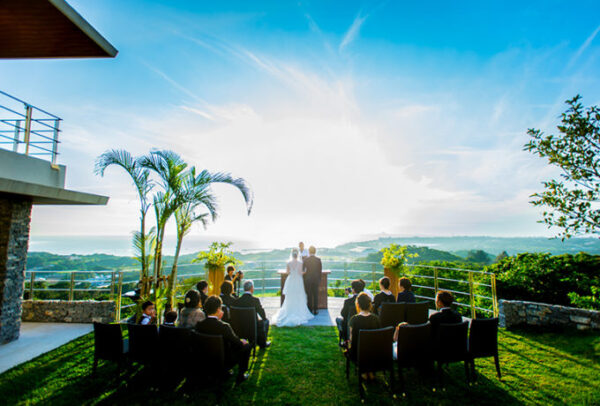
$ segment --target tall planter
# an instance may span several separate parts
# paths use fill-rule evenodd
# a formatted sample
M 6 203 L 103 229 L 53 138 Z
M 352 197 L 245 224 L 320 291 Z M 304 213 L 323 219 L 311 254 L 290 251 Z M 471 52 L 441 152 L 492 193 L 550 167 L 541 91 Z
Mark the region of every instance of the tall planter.
M 397 297 L 399 288 L 398 284 L 399 282 L 399 277 L 397 272 L 386 267 L 384 269 L 384 276 L 388 277 L 390 280 L 390 289 L 392 292 L 395 298 Z
M 209 295 L 213 295 L 220 296 L 220 288 L 224 280 L 224 265 L 219 267 L 208 268 L 209 293 Z

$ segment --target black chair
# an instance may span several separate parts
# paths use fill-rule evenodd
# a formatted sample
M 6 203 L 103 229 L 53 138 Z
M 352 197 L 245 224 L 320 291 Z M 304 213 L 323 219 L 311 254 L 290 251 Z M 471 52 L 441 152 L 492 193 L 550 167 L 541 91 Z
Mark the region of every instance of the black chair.
M 390 327 L 388 326 L 396 327 L 398 324 L 406 321 L 406 303 L 391 303 L 382 303 L 381 310 L 379 315 L 380 321 L 382 327 Z
M 161 367 L 163 373 L 169 375 L 174 373 L 178 375 L 182 375 L 189 364 L 188 358 L 191 357 L 190 336 L 192 331 L 186 328 L 179 328 L 171 326 L 160 326 L 158 333 L 158 348 L 154 351 L 158 351 L 158 356 Z
M 360 330 L 359 334 L 356 361 L 360 397 L 363 402 L 365 397 L 362 379 L 362 374 L 365 373 L 383 371 L 389 371 L 390 375 L 390 387 L 393 394 L 394 392 L 393 386 L 394 382 L 393 343 L 394 327 L 390 326 L 384 328 L 369 330 Z M 346 377 L 349 378 L 350 363 L 351 361 L 349 356 L 346 357 Z
M 437 364 L 438 380 L 440 385 L 443 386 L 442 365 L 458 362 L 463 362 L 464 364 L 467 383 L 469 382 L 469 357 L 467 349 L 468 321 L 464 321 L 460 323 L 450 324 L 440 324 L 437 329 L 434 346 L 434 358 Z
M 431 336 L 432 328 L 431 323 L 427 322 L 419 325 L 404 325 L 400 327 L 398 331 L 397 352 L 397 361 L 400 384 L 403 395 L 405 395 L 405 386 L 403 372 L 403 368 L 415 368 L 422 372 L 427 373 L 430 377 L 433 370 L 433 358 L 431 352 L 432 337 Z
M 94 350 L 93 373 L 95 375 L 99 359 L 100 360 L 104 360 L 113 361 L 118 363 L 118 372 L 120 376 L 121 365 L 126 359 L 128 351 L 128 340 L 124 340 L 122 336 L 121 324 L 113 324 L 93 322 L 94 336 Z
M 158 346 L 158 330 L 156 325 L 145 325 L 127 324 L 129 335 L 129 356 L 132 361 L 144 364 L 151 364 L 155 362 L 156 353 Z
M 410 324 L 423 324 L 427 322 L 429 317 L 429 302 L 421 302 L 417 303 L 406 303 L 406 322 Z
M 230 325 L 238 337 L 246 339 L 252 347 L 253 356 L 254 358 L 257 342 L 257 323 L 256 310 L 253 308 L 241 308 L 232 306 L 229 310 Z
M 223 383 L 228 376 L 227 371 L 227 367 L 225 364 L 225 350 L 223 337 L 219 335 L 208 335 L 189 330 L 189 341 L 191 352 L 191 356 L 187 363 L 189 366 L 186 371 L 189 377 L 201 379 L 203 382 L 208 381 L 215 384 L 217 396 L 217 403 L 219 403 L 223 394 Z
M 498 378 L 501 379 L 501 374 L 498 353 L 498 318 L 490 318 L 488 319 L 472 319 L 470 326 L 470 330 L 468 344 L 468 352 L 471 365 L 472 378 L 475 382 L 477 378 L 475 368 L 475 358 L 494 357 L 495 365 Z

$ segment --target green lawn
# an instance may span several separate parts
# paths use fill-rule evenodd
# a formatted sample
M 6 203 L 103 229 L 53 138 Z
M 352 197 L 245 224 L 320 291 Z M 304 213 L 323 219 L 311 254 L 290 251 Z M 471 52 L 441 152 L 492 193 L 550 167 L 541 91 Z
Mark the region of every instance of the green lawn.
M 431 392 L 414 372 L 406 375 L 409 396 L 403 400 L 393 400 L 384 386 L 382 377 L 367 386 L 367 404 L 503 404 L 538 404 L 543 403 L 600 404 L 600 337 L 596 334 L 570 333 L 566 334 L 500 331 L 500 355 L 503 374 L 502 381 L 497 380 L 491 360 L 478 360 L 479 384 L 469 387 L 465 383 L 463 366 L 459 364 L 449 367 L 445 379 L 447 391 Z M 0 403 L 9 405 L 18 404 L 78 405 L 83 404 L 129 405 L 144 404 L 197 404 L 206 399 L 209 405 L 215 402 L 215 397 L 207 388 L 165 387 L 153 388 L 153 377 L 151 371 L 136 368 L 128 374 L 123 373 L 120 378 L 115 378 L 116 367 L 110 363 L 101 364 L 96 378 L 91 378 L 91 360 L 93 352 L 93 339 L 92 334 L 85 336 L 0 375 Z M 350 383 L 345 379 L 343 358 L 336 344 L 336 333 L 334 327 L 300 327 L 296 328 L 271 328 L 272 347 L 259 353 L 250 380 L 233 389 L 230 381 L 222 404 L 346 405 L 359 403 L 356 376 L 351 375 Z

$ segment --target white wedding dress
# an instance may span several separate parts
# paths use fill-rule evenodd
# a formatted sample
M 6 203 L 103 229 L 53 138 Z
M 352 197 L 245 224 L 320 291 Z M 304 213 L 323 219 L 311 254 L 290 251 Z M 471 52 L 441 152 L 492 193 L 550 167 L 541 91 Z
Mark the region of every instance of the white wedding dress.
M 302 262 L 296 259 L 293 259 L 287 263 L 287 269 L 288 275 L 282 292 L 285 297 L 284 302 L 282 306 L 275 315 L 273 319 L 273 324 L 280 327 L 285 326 L 298 326 L 306 323 L 315 316 L 309 310 L 307 304 L 307 296 L 305 291 L 302 270 Z

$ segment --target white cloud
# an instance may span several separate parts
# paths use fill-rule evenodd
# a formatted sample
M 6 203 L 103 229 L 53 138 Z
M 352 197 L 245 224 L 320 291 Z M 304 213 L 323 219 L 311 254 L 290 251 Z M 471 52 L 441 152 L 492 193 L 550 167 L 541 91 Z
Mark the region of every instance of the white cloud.
M 341 52 L 356 39 L 364 22 L 365 22 L 369 15 L 362 16 L 360 12 L 355 18 L 353 22 L 345 34 L 340 43 L 339 47 L 339 51 Z

